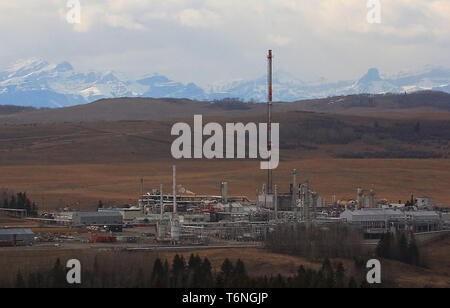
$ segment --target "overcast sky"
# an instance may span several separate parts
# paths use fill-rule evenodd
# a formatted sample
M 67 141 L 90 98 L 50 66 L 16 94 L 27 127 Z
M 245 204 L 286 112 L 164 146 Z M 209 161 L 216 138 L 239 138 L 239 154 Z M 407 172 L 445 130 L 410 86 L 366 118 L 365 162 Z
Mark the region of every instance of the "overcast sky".
M 357 79 L 371 67 L 378 67 L 382 73 L 391 74 L 403 71 L 418 70 L 428 65 L 450 67 L 450 0 L 381 0 L 381 24 L 369 24 L 366 18 L 368 11 L 366 6 L 367 0 L 81 0 L 81 23 L 73 25 L 66 22 L 67 0 L 2 0 L 0 4 L 0 67 L 4 67 L 21 58 L 38 57 L 53 62 L 66 60 L 72 63 L 77 70 L 114 70 L 139 74 L 161 73 L 180 81 L 192 81 L 202 85 L 217 81 L 256 77 L 265 73 L 265 57 L 268 48 L 274 49 L 276 69 L 286 71 L 303 80 L 310 80 L 322 77 L 332 80 Z

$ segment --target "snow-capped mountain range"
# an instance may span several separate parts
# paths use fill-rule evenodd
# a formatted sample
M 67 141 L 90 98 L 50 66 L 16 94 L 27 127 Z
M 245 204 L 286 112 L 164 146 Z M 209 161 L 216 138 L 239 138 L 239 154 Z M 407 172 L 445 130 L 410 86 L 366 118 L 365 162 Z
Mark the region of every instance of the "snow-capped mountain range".
M 0 72 L 0 105 L 14 105 L 38 107 L 63 107 L 88 103 L 103 98 L 131 97 L 178 98 L 187 98 L 197 100 L 212 100 L 228 97 L 239 98 L 246 101 L 266 101 L 266 76 L 253 80 L 239 80 L 227 83 L 216 84 L 204 89 L 193 83 L 186 84 L 173 81 L 162 75 L 151 75 L 140 78 L 130 78 L 120 73 L 111 71 L 105 72 L 91 72 L 85 73 L 77 72 L 68 61 L 57 64 L 34 58 L 20 61 Z M 377 68 L 371 68 L 361 79 L 336 82 L 327 82 L 323 80 L 315 82 L 304 82 L 286 73 L 279 73 L 274 75 L 274 98 L 278 101 L 294 101 L 302 99 L 319 98 L 331 96 L 367 93 L 375 94 L 411 92 L 423 90 L 438 90 L 450 93 L 450 69 L 439 68 L 429 69 L 423 72 L 404 74 L 393 77 L 382 78 Z

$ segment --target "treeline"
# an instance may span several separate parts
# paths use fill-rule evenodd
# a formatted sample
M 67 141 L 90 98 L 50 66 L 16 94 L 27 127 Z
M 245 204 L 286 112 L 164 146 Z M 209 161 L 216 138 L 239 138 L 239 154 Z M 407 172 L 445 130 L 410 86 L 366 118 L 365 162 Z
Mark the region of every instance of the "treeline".
M 335 158 L 354 159 L 369 159 L 373 158 L 384 159 L 434 159 L 443 158 L 443 154 L 435 152 L 416 151 L 406 150 L 404 151 L 387 151 L 379 152 L 381 151 L 369 152 L 347 152 L 334 155 Z
M 9 195 L 7 192 L 3 192 L 3 202 L 1 203 L 1 207 L 8 209 L 19 209 L 26 210 L 27 216 L 32 217 L 37 217 L 38 215 L 38 208 L 36 204 L 29 199 L 25 192 L 20 192 L 16 194 L 13 193 Z
M 404 232 L 399 233 L 395 235 L 388 232 L 383 235 L 377 246 L 376 251 L 377 256 L 381 258 L 392 259 L 409 264 L 419 266 L 424 266 L 425 262 L 421 259 L 420 254 L 419 248 L 417 245 L 413 234 L 408 234 Z
M 243 101 L 238 98 L 224 98 L 220 100 L 214 100 L 212 105 L 209 107 L 214 108 L 218 108 L 226 110 L 249 110 L 250 108 L 249 104 Z
M 361 233 L 348 226 L 341 224 L 334 224 L 324 227 L 310 227 L 294 225 L 278 225 L 275 230 L 267 235 L 265 244 L 267 248 L 274 252 L 296 255 L 308 258 L 314 260 L 328 258 L 359 258 L 363 253 L 362 241 L 363 239 Z
M 9 105 L 0 105 L 0 115 L 8 115 L 17 113 L 21 112 L 37 110 L 35 109 L 37 108 L 20 106 Z
M 354 277 L 346 277 L 345 269 L 342 263 L 337 263 L 334 267 L 328 259 L 325 259 L 320 270 L 306 269 L 300 265 L 295 275 L 287 277 L 282 275 L 270 276 L 250 277 L 247 273 L 244 262 L 237 260 L 234 264 L 229 259 L 225 259 L 218 273 L 213 272 L 210 261 L 206 258 L 202 259 L 197 255 L 191 255 L 188 261 L 184 260 L 183 256 L 176 255 L 170 266 L 167 260 L 156 259 L 153 266 L 153 270 L 149 272 L 139 269 L 133 280 L 123 281 L 113 267 L 101 268 L 96 261 L 93 270 L 82 272 L 82 284 L 77 286 L 71 286 L 67 284 L 66 279 L 67 271 L 58 258 L 51 270 L 29 274 L 26 278 L 19 271 L 13 287 L 19 288 L 63 288 L 70 287 L 93 288 L 114 288 L 118 287 L 133 288 L 348 288 L 367 287 L 368 285 L 364 282 L 358 284 Z
M 436 121 L 424 120 L 420 121 L 406 120 L 393 120 L 379 119 L 362 121 L 360 120 L 344 119 L 325 115 L 318 116 L 310 115 L 304 118 L 301 113 L 296 119 L 288 120 L 283 120 L 283 125 L 280 126 L 280 139 L 292 146 L 298 146 L 306 143 L 314 145 L 327 144 L 343 145 L 358 141 L 368 145 L 376 145 L 384 148 L 386 152 L 392 152 L 391 147 L 396 145 L 400 145 L 418 143 L 423 144 L 430 143 L 428 147 L 437 148 L 448 145 L 450 140 L 450 121 Z

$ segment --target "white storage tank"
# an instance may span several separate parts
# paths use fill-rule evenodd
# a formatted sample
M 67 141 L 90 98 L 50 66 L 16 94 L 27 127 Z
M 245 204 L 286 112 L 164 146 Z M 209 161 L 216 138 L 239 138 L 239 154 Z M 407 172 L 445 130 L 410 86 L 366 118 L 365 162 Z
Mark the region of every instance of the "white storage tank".
M 172 241 L 178 242 L 180 239 L 180 234 L 181 230 L 180 223 L 178 219 L 173 219 L 171 222 L 171 233 Z

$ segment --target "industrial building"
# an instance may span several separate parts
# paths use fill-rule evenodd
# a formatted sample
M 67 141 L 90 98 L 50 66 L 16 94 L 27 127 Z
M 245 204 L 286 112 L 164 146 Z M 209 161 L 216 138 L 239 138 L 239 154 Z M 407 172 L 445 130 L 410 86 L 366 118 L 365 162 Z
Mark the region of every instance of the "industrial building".
M 438 231 L 442 229 L 442 224 L 440 215 L 434 211 L 406 211 L 405 213 L 407 221 L 410 223 L 412 231 L 416 233 L 427 232 Z
M 78 226 L 111 226 L 118 225 L 122 226 L 123 222 L 123 218 L 120 212 L 116 211 L 105 211 L 101 212 L 74 212 L 72 215 L 72 224 Z
M 431 211 L 405 211 L 381 208 L 364 208 L 359 210 L 352 210 L 346 209 L 340 216 L 341 220 L 347 223 L 358 227 L 364 234 L 368 238 L 378 238 L 384 233 L 393 231 L 408 230 L 416 233 L 438 231 L 442 229 L 441 217 L 437 212 Z
M 117 212 L 121 214 L 123 219 L 124 224 L 125 223 L 130 223 L 134 221 L 138 218 L 142 216 L 143 212 L 143 210 L 139 208 L 101 208 L 97 211 L 102 213 L 109 212 Z
M 25 246 L 29 246 L 33 245 L 34 241 L 34 234 L 31 229 L 18 228 L 16 229 L 0 229 L 0 247 L 4 247 Z

